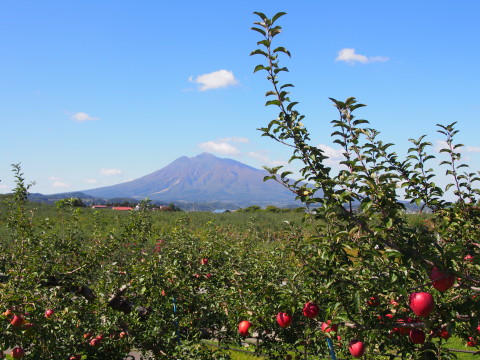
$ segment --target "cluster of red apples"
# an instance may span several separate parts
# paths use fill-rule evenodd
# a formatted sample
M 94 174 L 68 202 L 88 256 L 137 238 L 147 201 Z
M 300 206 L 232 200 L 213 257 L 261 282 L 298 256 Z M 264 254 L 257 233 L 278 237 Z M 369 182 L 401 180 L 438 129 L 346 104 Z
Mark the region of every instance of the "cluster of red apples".
M 8 309 L 2 314 L 10 320 L 10 324 L 13 328 L 21 330 L 29 330 L 35 327 L 34 323 L 25 321 L 28 314 L 15 314 L 12 309 Z M 26 352 L 26 348 L 18 347 L 13 348 L 11 353 L 12 357 L 16 359 L 19 358 L 23 358 Z M 44 314 L 45 318 L 49 319 L 54 315 L 55 311 L 52 309 L 47 309 Z
M 349 344 L 349 350 L 352 356 L 357 357 L 362 357 L 365 351 L 365 346 L 363 342 L 356 339 L 352 339 Z M 312 302 L 307 302 L 303 308 L 303 315 L 307 318 L 313 319 L 319 315 L 320 309 L 316 303 Z M 289 313 L 285 312 L 279 312 L 276 317 L 277 322 L 280 327 L 285 328 L 289 327 L 293 321 L 293 317 Z M 241 336 L 245 337 L 249 335 L 249 330 L 252 325 L 251 321 L 245 320 L 239 323 L 238 327 L 238 331 Z M 338 331 L 338 324 L 332 324 L 330 319 L 322 323 L 321 330 L 326 333 Z M 338 338 L 340 341 L 341 339 L 339 336 Z
M 427 292 L 415 292 L 409 295 L 409 307 L 418 318 L 427 318 L 435 307 L 435 302 L 433 296 Z M 455 282 L 455 276 L 447 272 L 443 272 L 435 266 L 431 271 L 429 275 L 433 288 L 441 292 L 445 292 L 454 286 Z M 409 335 L 411 341 L 415 344 L 424 344 L 426 336 L 424 331 L 407 325 L 418 321 L 411 318 L 406 319 L 399 319 L 399 327 L 394 328 L 392 332 L 398 332 L 404 335 Z M 352 339 L 349 343 L 349 351 L 352 356 L 357 358 L 362 357 L 365 351 L 365 344 L 361 341 L 357 339 Z M 320 310 L 317 304 L 313 302 L 307 302 L 303 308 L 303 315 L 308 318 L 314 318 L 318 316 Z M 279 312 L 276 317 L 277 322 L 280 327 L 285 328 L 289 327 L 293 323 L 293 318 L 289 313 L 283 312 Z M 252 325 L 251 321 L 245 320 L 239 323 L 238 327 L 238 331 L 241 336 L 245 337 L 249 335 L 249 330 Z M 331 324 L 331 319 L 321 324 L 321 330 L 326 333 L 338 331 L 338 324 Z M 372 296 L 367 301 L 368 305 L 374 307 L 380 305 L 380 300 L 378 296 Z M 437 335 L 447 340 L 450 336 L 446 328 L 441 328 Z M 474 347 L 478 345 L 478 341 L 475 337 L 471 337 L 466 345 Z M 399 305 L 396 301 L 392 300 L 392 305 Z M 476 329 L 480 334 L 480 324 Z
M 10 325 L 14 328 L 20 330 L 27 330 L 31 329 L 35 327 L 34 323 L 25 321 L 27 316 L 28 318 L 28 314 L 15 314 L 12 309 L 8 309 L 2 314 L 10 320 Z M 95 347 L 100 345 L 104 337 L 103 335 L 93 336 L 91 332 L 88 332 L 83 335 L 83 337 L 89 346 Z M 15 359 L 19 359 L 24 357 L 28 349 L 18 346 L 12 349 L 11 356 Z M 56 311 L 52 309 L 47 309 L 44 314 L 45 319 L 49 319 L 53 317 Z M 110 337 L 116 337 L 123 338 L 127 336 L 126 332 L 123 331 L 118 334 L 111 334 Z M 81 360 L 81 355 L 76 354 L 69 357 L 69 360 Z M 0 356 L 2 353 L 0 350 Z M 1 355 L 0 359 L 2 359 Z

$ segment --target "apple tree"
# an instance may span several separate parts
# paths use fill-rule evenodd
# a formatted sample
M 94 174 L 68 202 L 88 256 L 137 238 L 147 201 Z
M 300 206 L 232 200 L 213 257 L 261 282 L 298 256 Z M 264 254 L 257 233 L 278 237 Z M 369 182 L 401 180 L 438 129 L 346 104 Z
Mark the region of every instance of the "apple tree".
M 252 55 L 260 55 L 265 60 L 254 68 L 254 72 L 264 71 L 271 86 L 266 104 L 279 110 L 278 116 L 259 130 L 267 137 L 292 149 L 291 162 L 301 162 L 300 179 L 293 182 L 281 167 L 267 168 L 271 175 L 265 179 L 273 179 L 291 190 L 309 209 L 309 219 L 316 235 L 300 240 L 292 251 L 302 264 L 295 277 L 305 279 L 296 291 L 299 298 L 306 294 L 320 306 L 322 319 L 339 325 L 337 332 L 326 333 L 317 328 L 308 335 L 312 352 L 326 353 L 326 336 L 337 342 L 337 334 L 342 340 L 337 349 L 342 354 L 349 352 L 348 343 L 353 340 L 349 350 L 361 355 L 357 344 L 360 340 L 369 359 L 381 354 L 397 355 L 406 358 L 447 358 L 455 356 L 445 348 L 446 333 L 461 337 L 471 345 L 478 343 L 480 272 L 479 237 L 480 233 L 479 172 L 469 171 L 467 164 L 461 162 L 461 144 L 455 143 L 456 123 L 438 126 L 447 146 L 440 151 L 448 156 L 441 163 L 450 182 L 444 190 L 437 185 L 431 163 L 437 158 L 431 154 L 432 144 L 423 136 L 412 140 L 407 159 L 401 159 L 392 149 L 393 144 L 383 142 L 378 131 L 369 126 L 369 121 L 355 117 L 358 110 L 365 106 L 352 97 L 343 101 L 330 99 L 339 117 L 331 122 L 333 142 L 342 148 L 341 170 L 335 171 L 327 165 L 325 152 L 310 143 L 310 134 L 305 125 L 307 118 L 297 110 L 298 102 L 291 100 L 289 91 L 294 85 L 281 82 L 280 75 L 289 70 L 280 64 L 280 56 L 291 54 L 285 47 L 273 45 L 282 28 L 276 23 L 285 13 L 281 12 L 270 18 L 256 11 L 259 20 L 252 29 L 262 37 Z M 399 188 L 404 189 L 405 199 L 427 213 L 421 222 L 410 221 L 398 192 Z M 443 199 L 447 191 L 452 191 L 455 197 L 454 202 Z

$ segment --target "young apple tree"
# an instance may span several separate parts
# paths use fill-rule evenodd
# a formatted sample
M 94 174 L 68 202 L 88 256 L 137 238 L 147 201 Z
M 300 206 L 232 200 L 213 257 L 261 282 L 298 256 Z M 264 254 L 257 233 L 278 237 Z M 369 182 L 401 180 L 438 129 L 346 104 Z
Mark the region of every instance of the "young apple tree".
M 331 122 L 333 126 L 332 140 L 342 148 L 341 170 L 335 172 L 326 165 L 327 155 L 319 148 L 310 144 L 310 134 L 305 125 L 306 119 L 297 109 L 299 103 L 290 99 L 289 91 L 294 85 L 280 82 L 280 75 L 289 70 L 280 64 L 280 55 L 291 55 L 285 47 L 273 45 L 282 28 L 276 23 L 285 13 L 278 13 L 271 18 L 257 11 L 259 20 L 252 29 L 262 37 L 252 55 L 261 55 L 265 61 L 255 67 L 254 72 L 265 71 L 272 89 L 267 92 L 267 105 L 279 109 L 279 115 L 259 130 L 267 137 L 292 149 L 291 161 L 301 161 L 300 179 L 293 181 L 287 176 L 292 174 L 281 167 L 267 168 L 271 175 L 265 179 L 273 179 L 291 190 L 309 209 L 309 217 L 316 234 L 292 250 L 303 265 L 295 276 L 303 279 L 321 311 L 320 317 L 339 324 L 338 333 L 345 342 L 338 350 L 343 356 L 354 350 L 355 356 L 386 354 L 406 357 L 447 358 L 453 355 L 444 346 L 445 340 L 437 334 L 444 328 L 467 341 L 471 336 L 478 338 L 480 271 L 479 261 L 480 209 L 477 205 L 480 193 L 476 186 L 480 179 L 478 173 L 468 171 L 468 165 L 461 163 L 461 144 L 455 144 L 453 140 L 458 131 L 455 124 L 439 125 L 439 132 L 445 137 L 446 147 L 440 151 L 449 157 L 441 163 L 452 182 L 444 190 L 436 185 L 430 163 L 436 157 L 429 154 L 432 145 L 422 135 L 418 140 L 410 139 L 412 146 L 404 160 L 391 150 L 392 144 L 380 141 L 379 132 L 369 126 L 369 122 L 354 115 L 363 105 L 351 97 L 343 101 L 331 99 L 339 117 Z M 399 186 L 404 189 L 405 199 L 429 214 L 419 223 L 410 222 L 398 193 Z M 325 337 L 332 336 L 317 329 L 310 337 L 312 351 L 326 352 Z M 457 199 L 452 202 L 444 200 L 445 191 L 452 190 Z M 426 333 L 426 340 L 420 339 L 418 329 Z

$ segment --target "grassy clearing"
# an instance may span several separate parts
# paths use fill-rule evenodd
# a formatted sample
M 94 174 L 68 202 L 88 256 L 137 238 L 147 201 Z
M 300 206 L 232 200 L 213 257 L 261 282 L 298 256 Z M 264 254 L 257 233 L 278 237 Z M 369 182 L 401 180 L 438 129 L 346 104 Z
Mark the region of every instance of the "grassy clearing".
M 471 347 L 466 347 L 464 341 L 456 337 L 452 337 L 445 343 L 445 347 L 449 349 L 465 350 L 470 351 L 477 351 L 478 349 Z M 455 352 L 455 353 L 460 360 L 480 359 L 480 354 L 463 353 L 459 352 Z

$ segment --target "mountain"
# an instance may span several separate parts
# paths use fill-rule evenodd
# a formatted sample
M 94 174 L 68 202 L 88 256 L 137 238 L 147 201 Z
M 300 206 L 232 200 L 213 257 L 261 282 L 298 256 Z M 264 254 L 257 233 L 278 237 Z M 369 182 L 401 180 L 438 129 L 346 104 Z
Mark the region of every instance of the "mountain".
M 208 153 L 203 153 L 194 157 L 188 157 L 184 156 L 179 158 L 160 170 L 131 181 L 111 186 L 81 191 L 86 195 L 98 198 L 112 198 L 116 197 L 142 199 L 147 197 L 152 200 L 177 203 L 227 203 L 242 207 L 252 205 L 261 205 L 290 206 L 295 204 L 295 195 L 283 186 L 272 180 L 264 182 L 263 178 L 268 175 L 268 171 L 257 169 L 229 158 L 220 158 Z

